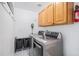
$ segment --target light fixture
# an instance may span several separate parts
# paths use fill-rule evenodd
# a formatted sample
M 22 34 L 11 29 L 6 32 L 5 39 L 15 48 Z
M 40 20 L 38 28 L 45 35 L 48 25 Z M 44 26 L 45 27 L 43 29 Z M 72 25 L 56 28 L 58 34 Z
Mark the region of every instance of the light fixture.
M 37 4 L 38 8 L 39 7 L 43 6 L 41 4 Z

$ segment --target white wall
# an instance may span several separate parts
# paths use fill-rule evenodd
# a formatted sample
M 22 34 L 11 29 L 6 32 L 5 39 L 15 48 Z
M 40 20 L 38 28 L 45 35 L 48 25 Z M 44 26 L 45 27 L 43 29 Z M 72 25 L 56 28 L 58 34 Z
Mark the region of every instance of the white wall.
M 18 8 L 14 8 L 15 14 L 15 21 L 16 19 L 15 26 L 15 36 L 18 38 L 24 38 L 28 37 L 31 33 L 31 26 L 30 28 L 31 23 L 32 23 L 36 20 L 35 17 L 35 13 L 31 11 Z
M 3 55 L 1 56 L 6 55 L 13 55 L 14 51 L 14 44 L 13 31 L 13 21 L 9 15 L 2 6 L 0 3 L 0 56 Z

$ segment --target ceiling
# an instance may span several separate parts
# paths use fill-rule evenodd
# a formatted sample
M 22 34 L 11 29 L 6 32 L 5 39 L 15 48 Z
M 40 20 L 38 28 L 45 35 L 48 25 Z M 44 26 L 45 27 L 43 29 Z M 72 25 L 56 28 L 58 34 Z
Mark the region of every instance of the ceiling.
M 32 10 L 30 11 L 38 12 L 44 7 L 48 5 L 48 2 L 14 2 L 14 6 L 15 8 L 19 8 L 27 10 Z

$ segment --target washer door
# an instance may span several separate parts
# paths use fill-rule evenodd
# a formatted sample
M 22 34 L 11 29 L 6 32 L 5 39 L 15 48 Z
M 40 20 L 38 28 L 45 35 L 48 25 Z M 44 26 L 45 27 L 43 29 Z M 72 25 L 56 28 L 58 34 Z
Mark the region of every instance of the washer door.
M 43 48 L 40 44 L 35 41 L 34 41 L 33 45 L 34 43 L 33 52 L 33 56 L 43 56 Z

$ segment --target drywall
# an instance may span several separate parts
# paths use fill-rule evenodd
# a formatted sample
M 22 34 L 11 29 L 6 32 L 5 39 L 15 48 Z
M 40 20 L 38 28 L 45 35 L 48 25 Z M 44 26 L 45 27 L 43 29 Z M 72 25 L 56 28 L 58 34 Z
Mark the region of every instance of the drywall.
M 14 43 L 13 30 L 13 21 L 10 16 L 5 10 L 0 3 L 0 56 L 3 55 L 1 56 L 8 55 L 13 55 L 14 51 Z
M 15 20 L 15 37 L 20 38 L 24 38 L 28 37 L 31 33 L 31 26 L 30 28 L 31 24 L 32 23 L 36 20 L 35 17 L 36 16 L 34 12 L 31 11 L 18 8 L 14 8 L 15 18 L 16 22 Z

